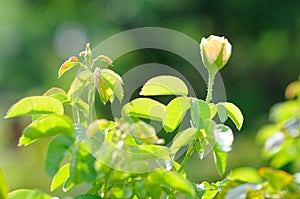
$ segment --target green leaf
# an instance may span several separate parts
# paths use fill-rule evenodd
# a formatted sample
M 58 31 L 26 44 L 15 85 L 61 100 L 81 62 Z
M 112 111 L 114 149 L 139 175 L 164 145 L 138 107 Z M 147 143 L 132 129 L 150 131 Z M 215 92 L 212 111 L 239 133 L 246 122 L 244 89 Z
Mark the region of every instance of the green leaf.
M 300 101 L 298 100 L 289 100 L 291 101 L 287 101 L 273 105 L 270 111 L 269 117 L 271 121 L 276 122 L 283 122 L 286 120 L 291 118 L 292 117 L 300 117 Z
M 226 152 L 222 152 L 219 150 L 217 145 L 215 145 L 213 149 L 214 149 L 213 153 L 214 157 L 214 161 L 217 167 L 218 172 L 221 177 L 224 173 L 226 168 L 227 160 L 227 154 Z
M 105 104 L 109 101 L 112 102 L 114 99 L 113 89 L 111 88 L 109 84 L 105 79 L 100 77 L 99 81 L 98 79 L 97 82 L 97 88 L 100 98 L 100 99 L 104 105 Z
M 165 112 L 166 106 L 154 100 L 147 98 L 137 98 L 128 103 L 123 106 L 122 111 L 122 115 L 124 116 L 128 115 L 137 117 L 155 120 L 162 121 L 162 117 L 163 117 Z
M 5 199 L 7 199 L 8 195 L 8 187 L 3 174 L 1 168 L 0 170 L 0 198 Z
M 233 180 L 237 180 L 245 182 L 258 183 L 262 182 L 262 178 L 259 175 L 257 170 L 251 167 L 242 167 L 232 170 L 232 172 L 230 178 Z
M 223 123 L 228 119 L 228 114 L 226 108 L 223 104 L 217 104 L 217 110 L 220 121 Z
M 51 184 L 50 190 L 51 192 L 58 188 L 58 187 L 62 185 L 67 181 L 70 176 L 70 163 L 66 163 L 68 164 L 63 165 L 57 172 L 53 178 Z
M 210 109 L 210 116 L 211 114 L 210 119 L 213 119 L 217 113 L 217 108 L 215 104 L 213 103 L 209 103 L 208 105 Z
M 237 128 L 239 130 L 240 130 L 243 124 L 243 119 L 244 119 L 242 114 L 240 110 L 237 106 L 232 103 L 228 102 L 223 102 L 218 104 L 222 104 L 226 108 L 228 115 L 233 122 Z
M 300 96 L 300 80 L 297 81 L 291 82 L 287 87 L 285 91 L 285 95 L 287 99 L 292 99 L 296 97 L 297 95 L 299 100 Z
M 233 141 L 234 139 L 233 133 L 231 129 L 229 127 L 222 124 L 219 124 L 214 127 L 214 137 L 216 142 L 218 146 L 220 151 L 224 152 L 228 152 L 231 150 Z
M 160 76 L 152 78 L 145 83 L 141 90 L 140 95 L 147 96 L 166 95 L 182 95 L 186 96 L 188 93 L 188 89 L 184 82 L 180 79 L 178 77 L 170 76 Z
M 13 191 L 8 194 L 8 199 L 51 199 L 53 198 L 49 195 L 42 192 L 43 191 L 35 190 L 20 189 L 18 190 Z
M 193 128 L 188 128 L 176 134 L 176 135 L 173 140 L 173 142 L 170 148 L 174 154 L 178 151 L 181 147 L 191 143 L 192 141 L 195 137 L 198 130 L 199 129 Z
M 77 196 L 73 199 L 101 199 L 101 197 L 96 195 L 89 194 L 85 194 L 83 195 Z
M 165 186 L 175 189 L 175 190 L 180 192 L 185 193 L 191 196 L 195 196 L 195 192 L 194 188 L 190 182 L 182 177 L 180 174 L 175 172 L 163 170 L 157 170 L 152 172 L 147 176 L 146 181 L 146 183 L 153 184 L 160 186 L 164 185 Z
M 77 98 L 73 104 L 74 109 L 75 108 L 85 115 L 85 117 L 88 117 L 89 105 L 84 101 L 80 98 Z
M 95 162 L 95 158 L 89 153 L 86 150 L 84 143 L 79 143 L 73 147 L 70 171 L 70 180 L 76 184 L 79 184 L 85 181 L 87 182 L 91 182 L 97 176 L 96 173 L 94 166 Z
M 262 144 L 263 143 L 267 140 L 272 136 L 280 131 L 281 127 L 281 125 L 279 124 L 268 124 L 266 125 L 265 125 L 261 127 L 260 128 L 257 133 L 256 138 L 257 141 Z
M 139 121 L 132 124 L 131 123 L 131 128 L 129 128 L 129 133 L 135 138 L 143 142 L 148 143 L 162 144 L 164 140 L 157 137 L 155 129 L 150 125 L 142 121 Z
M 46 158 L 45 168 L 48 175 L 53 176 L 56 174 L 59 168 L 59 166 L 61 162 L 67 153 L 71 145 L 73 144 L 74 140 L 74 139 L 68 136 L 64 135 L 61 135 L 53 139 L 49 145 Z
M 46 115 L 39 118 L 33 122 L 23 131 L 23 135 L 21 137 L 19 141 L 19 146 L 25 146 L 30 144 L 34 142 L 38 139 L 43 137 L 50 136 L 58 134 L 63 134 L 70 135 L 70 136 L 74 133 L 74 129 L 72 121 L 67 117 L 62 115 L 49 114 L 51 115 Z
M 43 114 L 55 113 L 61 115 L 64 113 L 64 109 L 62 104 L 59 100 L 52 98 L 54 97 L 42 96 L 35 96 L 31 97 L 27 97 L 22 99 L 12 106 L 8 111 L 5 117 L 5 118 L 9 118 L 13 117 L 26 115 Z
M 196 186 L 197 190 L 197 196 L 199 196 L 199 198 L 204 199 L 213 199 L 216 195 L 218 192 L 218 187 L 215 186 L 208 183 L 208 182 L 205 181 L 200 184 Z
M 122 85 L 123 83 L 122 79 L 118 74 L 113 71 L 108 69 L 104 69 L 96 68 L 94 74 L 95 74 L 96 82 L 97 89 L 101 100 L 105 105 L 108 100 L 111 102 L 114 100 L 114 94 L 118 99 L 121 102 L 124 96 L 124 93 Z
M 93 73 L 87 70 L 80 72 L 75 78 L 71 84 L 70 88 L 67 94 L 67 97 L 70 99 L 74 100 L 81 96 L 82 93 L 85 88 L 90 84 L 91 84 L 91 78 L 93 75 Z
M 55 87 L 51 88 L 44 93 L 43 96 L 47 96 L 52 97 L 58 100 L 63 103 L 66 99 L 67 101 L 67 96 L 66 92 L 62 89 L 60 88 Z
M 206 128 L 207 124 L 207 120 L 209 120 L 211 116 L 211 112 L 209 107 L 207 103 L 205 101 L 197 99 L 192 99 L 191 104 L 191 117 L 193 124 L 193 126 L 199 129 L 203 129 Z
M 123 80 L 122 79 L 118 74 L 111 70 L 107 69 L 102 69 L 101 72 L 101 77 L 108 82 L 113 91 L 115 96 L 117 97 L 119 101 L 123 101 L 122 100 L 124 96 L 124 93 L 122 85 L 123 84 Z
M 284 171 L 280 170 L 275 170 L 271 168 L 265 167 L 261 168 L 259 170 L 260 177 L 261 176 L 269 182 L 269 183 L 274 189 L 279 191 L 286 187 L 293 181 L 294 177 L 288 173 Z
M 106 139 L 103 144 L 98 150 L 96 155 L 97 161 L 104 164 L 109 167 L 122 171 L 133 173 L 143 173 L 151 171 L 154 169 L 161 168 L 166 166 L 166 161 L 170 159 L 170 152 L 169 148 L 164 146 L 154 145 L 149 144 L 149 145 L 144 144 L 132 146 L 124 144 L 124 141 L 122 140 L 116 143 L 109 141 Z
M 102 130 L 104 134 L 104 131 L 113 129 L 114 127 L 115 129 L 115 123 L 111 121 L 109 121 L 105 119 L 99 119 L 94 121 L 88 126 L 88 127 L 86 131 L 86 135 L 89 137 L 93 136 L 96 132 L 100 130 L 101 132 Z
M 165 131 L 169 132 L 173 132 L 178 126 L 184 117 L 185 114 L 190 107 L 190 103 L 189 98 L 185 97 L 178 97 L 174 99 L 167 105 L 163 121 L 163 124 Z

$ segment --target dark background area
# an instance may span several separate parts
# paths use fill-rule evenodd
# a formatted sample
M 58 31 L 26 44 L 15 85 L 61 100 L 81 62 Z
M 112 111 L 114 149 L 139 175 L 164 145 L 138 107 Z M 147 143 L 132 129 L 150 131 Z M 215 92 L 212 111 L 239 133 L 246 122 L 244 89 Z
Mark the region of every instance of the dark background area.
M 226 36 L 234 47 L 231 59 L 221 72 L 226 89 L 227 99 L 240 107 L 245 117 L 245 123 L 241 132 L 235 131 L 235 142 L 233 150 L 229 156 L 229 169 L 240 166 L 251 166 L 258 167 L 264 165 L 265 161 L 260 158 L 259 145 L 255 143 L 255 134 L 261 125 L 268 121 L 267 115 L 271 105 L 284 100 L 284 90 L 288 83 L 297 79 L 300 73 L 299 67 L 300 63 L 300 1 L 284 1 L 234 0 L 230 1 L 220 0 L 215 1 L 193 0 L 182 1 L 178 0 L 133 0 L 129 1 L 115 0 L 75 0 L 71 1 L 63 0 L 47 0 L 43 1 L 25 0 L 6 1 L 0 0 L 0 112 L 2 117 L 9 107 L 20 98 L 30 95 L 39 95 L 52 86 L 57 86 L 67 89 L 73 74 L 66 74 L 64 79 L 57 79 L 57 71 L 62 62 L 72 55 L 77 55 L 84 47 L 86 42 L 90 42 L 92 46 L 117 33 L 134 28 L 151 26 L 167 28 L 182 32 L 200 43 L 201 38 L 213 34 Z M 47 140 L 24 148 L 17 148 L 17 139 L 28 119 L 19 119 L 0 120 L 0 166 L 6 175 L 8 183 L 12 189 L 19 188 L 41 187 L 47 191 L 49 184 L 49 179 L 43 173 L 43 161 Z M 160 63 L 172 66 L 187 65 L 185 61 L 167 52 L 156 50 L 140 50 L 123 56 L 115 63 L 115 70 L 122 74 L 131 67 L 140 64 L 152 62 Z M 196 157 L 189 164 L 188 174 L 195 182 L 205 180 L 211 181 L 219 179 L 217 172 L 211 165 L 212 160 L 210 156 L 200 162 Z M 184 70 L 185 77 L 197 84 L 197 77 L 193 76 L 193 68 L 187 66 Z M 203 83 L 202 78 L 198 81 Z

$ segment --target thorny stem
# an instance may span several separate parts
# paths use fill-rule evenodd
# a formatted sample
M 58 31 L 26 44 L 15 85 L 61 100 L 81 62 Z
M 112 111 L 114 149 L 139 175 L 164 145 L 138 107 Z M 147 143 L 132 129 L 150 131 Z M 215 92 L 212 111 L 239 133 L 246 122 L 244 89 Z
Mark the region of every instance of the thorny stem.
M 208 71 L 209 75 L 208 81 L 208 85 L 206 101 L 208 103 L 210 103 L 210 101 L 212 98 L 213 86 L 216 73 L 217 72 Z M 190 144 L 185 156 L 179 169 L 178 172 L 181 172 L 184 168 L 186 164 L 190 158 L 193 153 L 195 149 L 195 140 Z
M 212 98 L 213 87 L 215 76 L 215 74 L 217 73 L 208 71 L 209 75 L 208 82 L 207 94 L 206 101 L 208 103 L 210 103 L 210 101 Z

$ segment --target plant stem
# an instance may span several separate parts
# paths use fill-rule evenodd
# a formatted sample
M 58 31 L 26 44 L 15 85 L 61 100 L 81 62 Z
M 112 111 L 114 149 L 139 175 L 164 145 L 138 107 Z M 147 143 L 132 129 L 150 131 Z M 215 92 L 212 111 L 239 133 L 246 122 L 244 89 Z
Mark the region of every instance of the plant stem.
M 210 72 L 208 71 L 209 74 L 208 83 L 207 95 L 206 100 L 207 103 L 210 103 L 210 101 L 212 98 L 213 87 L 215 76 L 216 73 L 214 72 Z
M 186 164 L 190 158 L 193 153 L 195 149 L 195 141 L 193 141 L 190 145 L 182 162 L 180 167 L 178 171 L 180 173 L 184 168 Z
M 94 79 L 93 79 L 91 84 L 89 88 L 88 99 L 89 108 L 88 117 L 88 124 L 90 124 L 95 118 L 95 112 L 94 108 L 95 98 L 95 84 Z

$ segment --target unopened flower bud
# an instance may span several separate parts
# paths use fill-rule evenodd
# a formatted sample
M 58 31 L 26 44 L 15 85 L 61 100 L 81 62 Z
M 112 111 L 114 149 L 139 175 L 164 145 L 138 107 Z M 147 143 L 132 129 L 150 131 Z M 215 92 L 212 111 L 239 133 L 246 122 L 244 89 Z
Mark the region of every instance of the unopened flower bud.
M 221 69 L 222 69 L 229 59 L 231 54 L 231 51 L 232 47 L 228 40 L 223 37 L 215 36 L 216 35 L 212 35 L 207 38 L 202 38 L 200 45 L 201 54 L 202 60 L 205 66 L 209 71 L 210 72 L 216 72 Z

